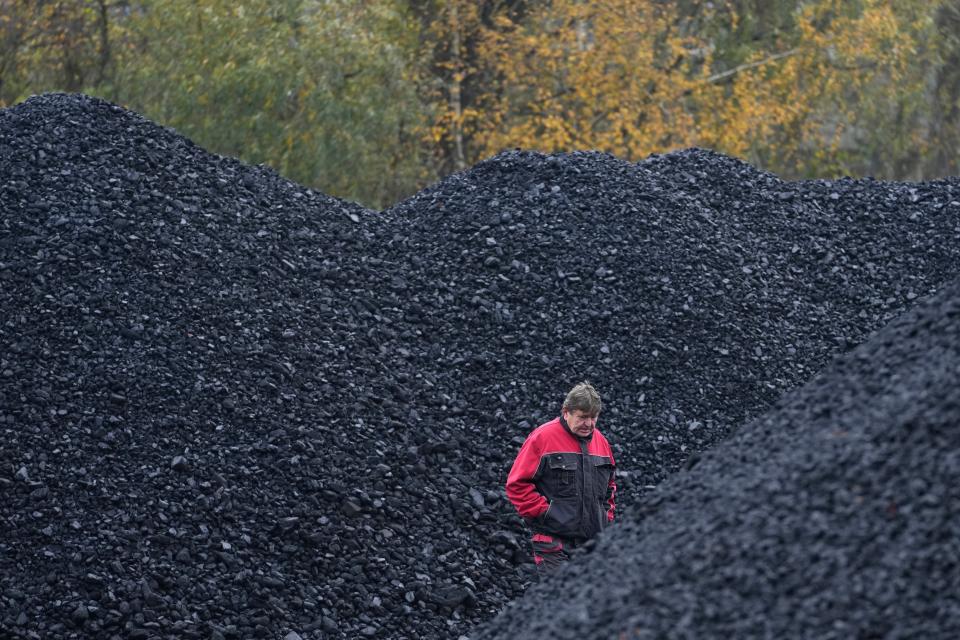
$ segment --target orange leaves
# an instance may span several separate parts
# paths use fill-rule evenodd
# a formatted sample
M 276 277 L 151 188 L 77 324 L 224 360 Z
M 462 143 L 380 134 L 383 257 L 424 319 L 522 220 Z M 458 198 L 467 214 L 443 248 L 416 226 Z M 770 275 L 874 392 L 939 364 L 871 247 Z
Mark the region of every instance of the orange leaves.
M 686 107 L 695 85 L 697 59 L 690 52 L 707 47 L 705 42 L 677 33 L 676 18 L 667 4 L 644 0 L 600 0 L 588 3 L 571 0 L 558 0 L 520 24 L 500 22 L 501 30 L 487 40 L 499 76 L 505 80 L 501 94 L 487 107 L 498 114 L 499 127 L 482 130 L 485 154 L 516 146 L 552 151 L 576 148 L 596 148 L 632 157 L 694 142 L 693 120 Z
M 482 32 L 480 56 L 498 82 L 476 100 L 484 116 L 475 121 L 475 158 L 515 146 L 556 152 L 584 148 L 605 150 L 630 159 L 685 146 L 707 146 L 752 160 L 773 159 L 772 169 L 791 175 L 842 170 L 853 130 L 867 116 L 881 119 L 882 92 L 918 96 L 918 78 L 908 78 L 924 15 L 916 0 L 893 5 L 882 0 L 821 0 L 800 5 L 792 17 L 792 28 L 764 41 L 736 65 L 717 48 L 716 31 L 732 33 L 744 18 L 728 2 L 722 14 L 698 17 L 700 26 L 712 23 L 714 31 L 686 28 L 691 18 L 677 14 L 677 4 L 643 0 L 554 0 L 515 22 L 498 14 Z

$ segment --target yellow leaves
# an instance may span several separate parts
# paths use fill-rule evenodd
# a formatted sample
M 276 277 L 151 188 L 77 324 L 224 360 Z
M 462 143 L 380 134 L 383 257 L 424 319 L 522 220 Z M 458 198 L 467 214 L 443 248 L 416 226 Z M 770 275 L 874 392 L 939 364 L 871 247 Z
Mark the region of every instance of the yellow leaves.
M 565 150 L 569 148 L 572 141 L 572 135 L 568 119 L 555 114 L 550 114 L 544 118 L 541 125 L 542 136 L 545 151 L 552 151 Z
M 498 111 L 498 127 L 481 129 L 486 154 L 511 146 L 560 150 L 574 145 L 601 148 L 629 156 L 660 149 L 666 142 L 690 142 L 691 119 L 684 111 L 685 94 L 691 84 L 686 76 L 692 72 L 690 48 L 707 44 L 674 32 L 674 16 L 661 4 L 644 0 L 602 0 L 586 3 L 569 0 L 556 0 L 548 11 L 536 12 L 526 24 L 510 26 L 511 31 L 522 31 L 522 38 L 490 39 L 497 46 L 495 70 L 505 81 L 504 97 L 492 107 Z
M 546 8 L 532 11 L 522 22 L 513 22 L 504 14 L 492 18 L 493 27 L 480 35 L 480 58 L 490 65 L 486 73 L 499 83 L 478 100 L 486 116 L 475 120 L 474 137 L 478 156 L 517 146 L 544 150 L 603 149 L 633 160 L 652 152 L 693 145 L 705 145 L 746 157 L 756 149 L 778 147 L 775 157 L 792 171 L 811 166 L 836 166 L 849 138 L 848 127 L 865 113 L 877 114 L 871 96 L 905 82 L 910 53 L 917 50 L 916 33 L 903 25 L 924 22 L 921 17 L 900 15 L 891 3 L 881 0 L 862 0 L 857 7 L 840 0 L 818 0 L 801 4 L 794 16 L 793 30 L 769 41 L 768 48 L 757 48 L 740 64 L 724 67 L 716 59 L 716 43 L 698 32 L 682 29 L 674 4 L 647 0 L 555 0 Z M 740 18 L 730 1 L 725 10 L 730 31 L 736 30 Z

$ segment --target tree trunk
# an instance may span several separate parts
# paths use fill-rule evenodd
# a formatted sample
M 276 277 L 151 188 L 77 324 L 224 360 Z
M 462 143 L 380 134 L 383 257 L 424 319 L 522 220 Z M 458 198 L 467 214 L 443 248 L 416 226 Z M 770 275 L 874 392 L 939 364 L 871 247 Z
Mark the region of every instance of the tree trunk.
M 941 66 L 937 71 L 933 100 L 933 110 L 930 137 L 937 142 L 930 155 L 927 168 L 928 178 L 960 174 L 960 34 L 960 0 L 951 0 L 942 4 L 937 11 L 936 21 L 943 48 L 943 58 Z
M 459 171 L 466 168 L 466 163 L 464 151 L 462 121 L 463 110 L 461 88 L 463 73 L 463 63 L 461 51 L 461 28 L 459 14 L 458 0 L 453 0 L 449 2 L 452 33 L 452 74 L 450 86 L 450 102 L 454 117 L 452 128 L 452 134 L 454 146 L 454 161 L 455 169 Z
M 99 55 L 99 63 L 96 84 L 100 85 L 104 82 L 110 60 L 111 54 L 109 35 L 109 21 L 108 9 L 106 0 L 98 0 L 99 16 L 99 36 L 100 40 Z

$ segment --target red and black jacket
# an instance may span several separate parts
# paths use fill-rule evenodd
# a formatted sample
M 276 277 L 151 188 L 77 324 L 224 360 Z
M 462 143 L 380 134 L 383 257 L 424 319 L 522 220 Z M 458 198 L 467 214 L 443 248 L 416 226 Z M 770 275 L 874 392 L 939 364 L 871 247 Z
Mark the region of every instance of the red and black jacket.
M 614 461 L 610 447 L 605 437 L 595 429 L 589 437 L 581 438 L 571 432 L 561 416 L 534 429 L 523 444 L 511 469 L 506 485 L 507 496 L 534 531 L 567 539 L 590 539 L 613 520 L 615 503 Z

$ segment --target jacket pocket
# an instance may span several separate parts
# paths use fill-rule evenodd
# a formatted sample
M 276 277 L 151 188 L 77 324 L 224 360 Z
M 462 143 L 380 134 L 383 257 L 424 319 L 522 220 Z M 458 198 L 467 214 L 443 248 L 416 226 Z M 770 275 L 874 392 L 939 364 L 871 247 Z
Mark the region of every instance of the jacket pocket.
M 596 493 L 596 498 L 602 502 L 606 501 L 609 490 L 608 486 L 614 472 L 614 468 L 607 458 L 594 458 L 592 467 L 594 476 L 593 483 Z
M 548 477 L 550 488 L 556 498 L 576 496 L 577 490 L 577 464 L 575 460 L 571 460 L 559 455 L 551 457 L 548 464 L 549 472 Z
M 552 501 L 548 510 L 541 517 L 543 529 L 561 537 L 574 537 L 581 535 L 577 499 L 558 499 Z

